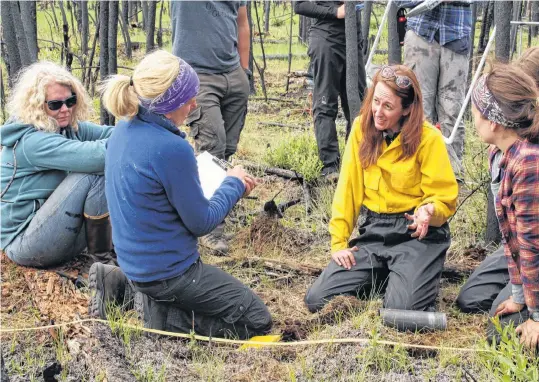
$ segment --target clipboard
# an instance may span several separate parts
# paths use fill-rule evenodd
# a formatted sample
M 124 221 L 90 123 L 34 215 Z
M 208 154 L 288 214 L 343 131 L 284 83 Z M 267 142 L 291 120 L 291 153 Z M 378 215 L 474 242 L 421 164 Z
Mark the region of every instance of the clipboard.
M 199 177 L 204 196 L 209 200 L 221 185 L 226 176 L 226 170 L 233 167 L 228 162 L 218 159 L 205 150 L 196 157 L 197 161 Z

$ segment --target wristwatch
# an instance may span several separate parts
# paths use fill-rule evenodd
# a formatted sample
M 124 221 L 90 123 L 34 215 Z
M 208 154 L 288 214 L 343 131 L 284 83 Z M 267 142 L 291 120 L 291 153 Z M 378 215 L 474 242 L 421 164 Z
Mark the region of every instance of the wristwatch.
M 539 311 L 533 311 L 535 312 L 530 312 L 529 317 L 532 321 L 537 322 L 539 322 Z

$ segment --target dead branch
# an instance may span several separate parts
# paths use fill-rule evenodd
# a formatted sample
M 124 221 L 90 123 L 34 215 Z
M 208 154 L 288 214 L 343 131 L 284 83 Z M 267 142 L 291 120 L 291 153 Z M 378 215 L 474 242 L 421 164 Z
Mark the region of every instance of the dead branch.
M 270 175 L 275 175 L 286 179 L 297 180 L 302 181 L 303 177 L 302 175 L 290 170 L 283 169 L 274 167 L 268 167 L 260 164 L 247 161 L 243 160 L 236 160 L 237 164 L 241 165 L 248 169 L 256 171 L 263 172 Z
M 237 266 L 239 263 L 241 267 L 248 268 L 261 267 L 269 271 L 285 272 L 294 273 L 300 275 L 314 276 L 315 277 L 320 275 L 323 269 L 312 265 L 295 263 L 259 257 L 249 257 L 243 260 L 237 259 L 228 259 L 217 264 L 217 266 Z
M 284 124 L 282 123 L 272 122 L 268 122 L 262 121 L 257 123 L 259 124 L 257 125 L 267 126 L 271 126 L 282 127 L 298 129 L 304 129 L 307 128 L 299 125 Z

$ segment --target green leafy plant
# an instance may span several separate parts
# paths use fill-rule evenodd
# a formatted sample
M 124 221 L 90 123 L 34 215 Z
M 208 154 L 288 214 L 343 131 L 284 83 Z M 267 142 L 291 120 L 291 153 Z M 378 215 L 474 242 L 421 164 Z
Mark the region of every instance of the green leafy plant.
M 500 323 L 498 317 L 491 319 L 500 337 L 498 346 L 494 341 L 490 344 L 485 344 L 484 347 L 487 351 L 481 353 L 480 360 L 484 367 L 491 373 L 493 380 L 505 382 L 516 382 L 539 381 L 539 359 L 521 344 L 512 323 L 503 327 Z

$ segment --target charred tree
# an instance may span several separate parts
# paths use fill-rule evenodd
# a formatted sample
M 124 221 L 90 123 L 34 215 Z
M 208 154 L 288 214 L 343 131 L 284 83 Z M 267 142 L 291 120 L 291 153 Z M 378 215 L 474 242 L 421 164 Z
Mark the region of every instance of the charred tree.
M 266 0 L 265 2 L 264 0 L 264 31 L 266 35 L 268 34 L 270 25 L 270 17 L 271 5 L 271 1 Z
M 32 1 L 20 1 L 21 20 L 23 26 L 31 60 L 33 62 L 37 61 L 38 57 L 37 32 L 36 2 Z
M 87 55 L 88 53 L 89 30 L 89 22 L 88 5 L 87 1 L 82 0 L 80 3 L 81 15 L 81 50 L 83 55 Z
M 159 27 L 157 33 L 157 44 L 159 48 L 162 48 L 163 44 L 163 30 L 162 26 L 163 12 L 165 8 L 165 3 L 163 2 L 161 2 L 160 12 L 159 21 Z
M 363 54 L 365 57 L 368 56 L 370 50 L 369 43 L 370 20 L 371 18 L 373 3 L 372 1 L 364 1 L 364 7 L 362 12 L 361 27 L 362 31 L 363 47 Z
M 494 22 L 496 26 L 495 47 L 495 53 L 496 59 L 502 62 L 509 62 L 510 58 L 510 17 L 507 16 L 512 14 L 513 1 L 494 1 Z
M 392 3 L 388 15 L 388 22 L 387 20 L 388 28 L 388 62 L 390 65 L 395 64 L 402 64 L 402 54 L 401 47 L 399 41 L 397 26 L 397 13 L 398 9 L 396 4 Z
M 151 52 L 155 47 L 155 31 L 156 9 L 156 1 L 147 1 L 147 18 L 145 22 L 146 24 L 145 30 L 146 32 L 146 53 Z
M 362 52 L 358 48 L 358 39 L 356 6 L 360 1 L 347 1 L 345 4 L 345 26 L 346 48 L 346 90 L 348 101 L 348 106 L 350 111 L 350 115 L 354 116 L 358 115 L 361 107 L 361 101 L 358 84 L 359 84 L 359 67 L 360 57 L 362 63 Z
M 151 0 L 150 1 L 146 0 L 143 0 L 139 3 L 141 3 L 142 15 L 142 27 L 145 32 L 147 32 L 148 20 L 148 10 L 149 6 L 148 4 Z
M 109 47 L 108 38 L 109 16 L 109 2 L 105 0 L 100 0 L 99 5 L 99 44 L 100 48 L 99 61 L 99 72 L 100 80 L 104 81 L 108 75 L 108 57 Z M 101 100 L 100 107 L 100 123 L 103 125 L 109 125 L 110 121 L 109 115 L 103 105 Z
M 531 11 L 531 21 L 535 22 L 539 22 L 539 0 L 532 0 L 530 5 Z M 531 31 L 530 36 L 535 37 L 539 34 L 539 27 L 535 26 L 531 28 Z
M 36 61 L 32 59 L 30 54 L 25 32 L 22 22 L 20 10 L 18 1 L 10 1 L 9 4 L 11 12 L 16 39 L 18 49 L 22 67 L 28 66 Z
M 117 39 L 118 27 L 119 5 L 119 1 L 109 1 L 108 34 L 108 75 L 117 74 Z
M 516 50 L 517 33 L 518 31 L 517 25 L 511 25 L 510 28 L 510 55 L 512 56 Z M 523 1 L 522 0 L 518 0 L 513 2 L 512 19 L 514 21 L 520 21 L 521 19 Z
M 490 31 L 491 26 L 494 19 L 494 1 L 489 1 L 484 7 L 482 16 L 482 20 L 481 31 L 479 38 L 478 55 L 483 53 L 488 42 Z
M 2 57 L 6 65 L 8 73 L 8 78 L 9 86 L 12 87 L 12 82 L 15 77 L 17 72 L 22 68 L 22 63 L 18 48 L 14 24 L 11 9 L 11 3 L 2 1 L 0 3 L 0 12 L 3 32 L 1 48 L 2 48 Z

